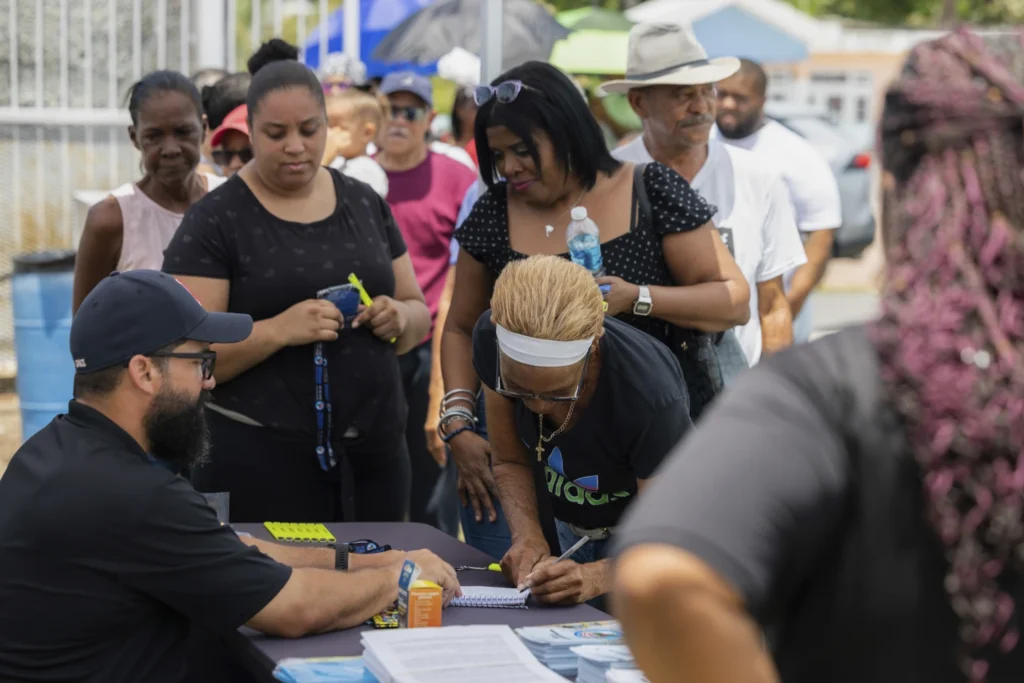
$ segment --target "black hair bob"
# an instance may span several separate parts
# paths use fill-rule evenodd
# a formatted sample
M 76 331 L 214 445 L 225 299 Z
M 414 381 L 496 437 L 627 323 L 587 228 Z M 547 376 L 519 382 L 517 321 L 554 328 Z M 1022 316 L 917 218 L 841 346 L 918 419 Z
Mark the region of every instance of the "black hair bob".
M 488 128 L 503 126 L 522 139 L 539 170 L 540 162 L 534 136 L 537 131 L 543 132 L 551 141 L 559 164 L 576 176 L 586 191 L 595 187 L 599 173 L 610 175 L 622 165 L 611 156 L 601 130 L 581 92 L 563 72 L 546 62 L 529 61 L 498 76 L 490 85 L 495 86 L 507 81 L 520 81 L 524 86 L 512 103 L 500 103 L 493 97 L 479 108 L 475 123 L 474 135 L 481 174 L 488 187 L 492 188 L 500 182 L 486 134 Z

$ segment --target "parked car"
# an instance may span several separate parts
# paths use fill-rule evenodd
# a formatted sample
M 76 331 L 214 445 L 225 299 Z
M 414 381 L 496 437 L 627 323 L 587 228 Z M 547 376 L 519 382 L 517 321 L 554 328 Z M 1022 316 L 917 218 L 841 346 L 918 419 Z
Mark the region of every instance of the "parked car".
M 863 142 L 864 135 L 843 131 L 833 124 L 825 114 L 804 110 L 768 107 L 765 114 L 809 141 L 827 160 L 837 179 L 841 197 L 843 222 L 837 231 L 833 251 L 833 256 L 854 258 L 860 255 L 874 240 L 876 227 L 871 195 L 871 177 L 870 168 L 872 157 L 869 144 Z

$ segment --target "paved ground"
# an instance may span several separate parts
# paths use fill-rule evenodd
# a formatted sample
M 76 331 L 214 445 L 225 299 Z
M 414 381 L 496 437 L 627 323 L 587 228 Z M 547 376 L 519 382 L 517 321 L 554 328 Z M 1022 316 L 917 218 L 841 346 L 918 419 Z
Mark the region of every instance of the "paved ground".
M 812 339 L 823 336 L 847 326 L 871 320 L 876 316 L 879 303 L 877 292 L 824 292 L 820 291 L 814 293 L 811 298 L 812 313 L 815 326 Z

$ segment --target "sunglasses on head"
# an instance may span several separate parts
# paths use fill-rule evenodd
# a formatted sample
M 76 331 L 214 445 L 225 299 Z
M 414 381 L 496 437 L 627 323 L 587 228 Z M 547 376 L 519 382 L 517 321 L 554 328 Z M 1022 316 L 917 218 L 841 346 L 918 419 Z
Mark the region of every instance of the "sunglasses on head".
M 399 107 L 391 106 L 391 117 L 393 120 L 402 118 L 411 123 L 422 121 L 426 118 L 427 112 L 426 108 L 413 106 Z
M 474 102 L 480 107 L 492 99 L 496 99 L 499 103 L 506 104 L 513 102 L 524 89 L 540 93 L 537 90 L 517 80 L 511 80 L 500 83 L 496 86 L 486 85 L 481 85 L 474 88 L 473 95 Z
M 246 148 L 237 151 L 227 150 L 213 150 L 212 154 L 214 162 L 219 166 L 229 166 L 236 155 L 244 165 L 253 159 L 253 152 L 251 148 Z

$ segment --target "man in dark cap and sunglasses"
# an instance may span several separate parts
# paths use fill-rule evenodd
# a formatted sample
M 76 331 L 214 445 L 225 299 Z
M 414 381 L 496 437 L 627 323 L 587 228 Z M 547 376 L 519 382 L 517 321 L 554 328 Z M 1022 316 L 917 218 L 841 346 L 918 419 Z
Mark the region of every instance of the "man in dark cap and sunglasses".
M 272 635 L 291 637 L 355 626 L 389 606 L 397 598 L 399 573 L 406 557 L 416 562 L 427 578 L 443 585 L 446 603 L 459 590 L 453 569 L 428 551 L 401 553 L 363 544 L 352 550 L 344 542 L 335 548 L 296 548 L 237 536 L 181 474 L 208 454 L 209 439 L 203 406 L 213 385 L 216 353 L 209 345 L 244 342 L 254 326 L 249 315 L 210 312 L 174 277 L 153 270 L 138 270 L 105 277 L 86 297 L 71 325 L 71 354 L 76 370 L 73 398 L 67 411 L 30 438 L 14 455 L 0 485 L 0 680 L 36 681 L 67 680 L 113 683 L 124 681 L 177 682 L 186 678 L 186 642 L 192 623 L 218 634 L 246 625 Z

